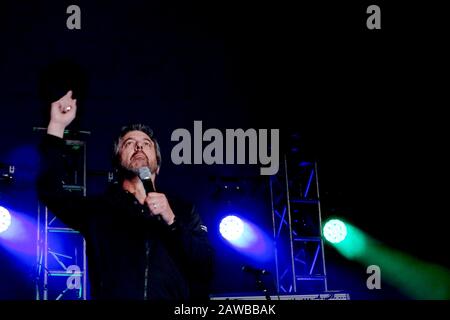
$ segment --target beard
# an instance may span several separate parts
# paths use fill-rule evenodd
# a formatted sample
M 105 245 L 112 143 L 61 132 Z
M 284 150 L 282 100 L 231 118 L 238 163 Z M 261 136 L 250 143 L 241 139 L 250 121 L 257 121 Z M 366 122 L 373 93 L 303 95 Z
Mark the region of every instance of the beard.
M 132 179 L 139 176 L 139 169 L 145 167 L 149 168 L 152 173 L 156 171 L 156 168 L 150 164 L 149 160 L 145 154 L 140 153 L 139 158 L 135 158 L 137 154 L 133 155 L 129 161 L 122 161 L 118 167 L 118 174 L 120 178 L 125 179 Z
M 133 171 L 134 170 L 138 170 L 139 168 L 146 167 L 151 168 L 151 166 L 150 162 L 148 158 L 144 153 L 140 152 L 133 154 L 129 161 L 125 161 L 127 162 L 122 161 L 121 164 L 125 169 Z

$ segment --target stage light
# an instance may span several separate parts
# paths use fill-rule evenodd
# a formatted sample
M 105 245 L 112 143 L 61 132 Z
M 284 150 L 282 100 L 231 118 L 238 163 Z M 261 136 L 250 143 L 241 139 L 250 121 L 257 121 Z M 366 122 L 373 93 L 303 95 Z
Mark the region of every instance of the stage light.
M 231 215 L 222 219 L 220 223 L 219 230 L 221 235 L 226 239 L 230 241 L 236 240 L 240 238 L 242 236 L 244 229 L 244 224 L 241 219 L 236 216 L 232 215 Z
M 327 240 L 332 243 L 339 243 L 343 241 L 346 237 L 347 235 L 347 229 L 345 223 L 344 223 L 340 220 L 336 219 L 332 219 L 325 223 L 325 224 L 323 228 L 323 234 L 326 240 Z
M 11 223 L 11 216 L 9 212 L 6 208 L 0 206 L 0 233 L 1 233 L 7 230 L 9 227 Z

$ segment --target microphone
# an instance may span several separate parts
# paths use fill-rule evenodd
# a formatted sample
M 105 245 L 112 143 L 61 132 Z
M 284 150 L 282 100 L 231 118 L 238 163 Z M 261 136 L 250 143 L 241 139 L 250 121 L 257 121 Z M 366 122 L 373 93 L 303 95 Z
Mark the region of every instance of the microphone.
M 256 275 L 269 275 L 270 273 L 270 272 L 264 269 L 258 269 L 247 265 L 243 265 L 245 266 L 242 266 L 242 271 L 250 273 Z
M 151 192 L 155 192 L 152 180 L 151 179 L 151 174 L 152 176 L 150 169 L 147 167 L 142 167 L 138 169 L 138 175 L 141 180 L 143 183 L 146 193 L 147 194 Z
M 142 167 L 138 169 L 138 175 L 142 182 L 144 186 L 146 193 L 147 194 L 151 192 L 155 192 L 155 191 L 152 180 L 151 179 L 151 174 L 152 176 L 150 169 L 147 167 Z M 160 215 L 156 215 L 155 218 L 160 222 L 162 221 L 162 217 Z

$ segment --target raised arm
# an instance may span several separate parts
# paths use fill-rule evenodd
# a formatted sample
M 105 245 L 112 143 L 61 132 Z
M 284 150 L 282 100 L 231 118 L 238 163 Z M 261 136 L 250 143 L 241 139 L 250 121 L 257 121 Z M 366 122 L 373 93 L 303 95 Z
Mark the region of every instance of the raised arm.
M 86 205 L 87 201 L 79 194 L 69 192 L 64 189 L 66 174 L 66 161 L 64 153 L 65 143 L 63 139 L 64 131 L 69 124 L 74 120 L 76 113 L 76 99 L 72 99 L 72 91 L 69 91 L 65 96 L 51 104 L 51 118 L 48 127 L 46 136 L 44 137 L 39 149 L 40 153 L 40 170 L 37 184 L 37 188 L 39 199 L 59 218 L 70 227 L 81 231 L 86 224 L 86 216 L 87 218 Z

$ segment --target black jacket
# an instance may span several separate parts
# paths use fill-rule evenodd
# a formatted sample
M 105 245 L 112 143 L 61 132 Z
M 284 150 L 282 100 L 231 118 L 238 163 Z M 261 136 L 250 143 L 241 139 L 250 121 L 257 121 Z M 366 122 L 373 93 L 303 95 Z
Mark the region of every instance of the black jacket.
M 86 240 L 87 248 L 88 270 L 91 287 L 91 294 L 94 299 L 137 299 L 183 301 L 208 299 L 208 290 L 212 275 L 213 251 L 208 241 L 206 231 L 195 208 L 187 203 L 174 199 L 168 199 L 177 221 L 169 227 L 163 222 L 150 217 L 147 207 L 139 204 L 133 195 L 116 186 L 111 187 L 104 195 L 95 197 L 82 197 L 63 190 L 65 167 L 64 140 L 47 134 L 41 145 L 41 169 L 38 181 L 38 192 L 40 200 L 69 227 L 79 230 Z

